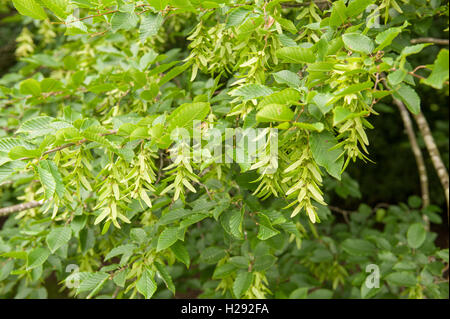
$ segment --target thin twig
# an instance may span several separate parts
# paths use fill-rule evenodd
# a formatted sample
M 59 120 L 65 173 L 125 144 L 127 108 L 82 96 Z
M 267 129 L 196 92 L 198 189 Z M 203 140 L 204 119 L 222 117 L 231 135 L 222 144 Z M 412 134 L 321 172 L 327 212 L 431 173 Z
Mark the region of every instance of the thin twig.
M 420 69 L 430 69 L 425 65 L 419 65 L 412 71 L 406 72 L 409 74 L 421 80 L 423 80 L 426 78 L 420 75 L 414 73 Z M 391 71 L 395 71 L 399 69 L 393 68 L 389 70 Z M 449 85 L 449 81 L 445 81 L 444 84 Z
M 40 206 L 43 204 L 43 201 L 32 201 L 30 202 L 23 203 L 21 204 L 13 205 L 8 207 L 0 208 L 0 216 L 4 216 L 17 212 L 33 208 Z
M 119 10 L 111 10 L 106 12 L 100 13 L 93 15 L 88 16 L 74 20 L 71 21 L 66 23 L 67 22 L 63 22 L 64 24 L 68 24 L 81 21 L 92 18 L 97 17 L 98 17 L 110 14 L 119 12 Z M 149 4 L 141 4 L 134 7 L 137 8 L 142 7 L 149 6 Z M 146 11 L 145 9 L 144 11 Z
M 41 157 L 48 154 L 59 151 L 66 148 L 73 146 L 82 144 L 89 141 L 89 140 L 85 138 L 75 143 L 68 143 L 58 147 L 48 150 L 43 153 Z M 100 134 L 100 136 L 104 136 L 116 134 L 117 132 L 117 130 L 111 130 L 111 131 L 106 133 Z M 34 159 L 31 157 L 24 157 L 22 158 L 17 159 L 19 160 L 27 160 Z
M 334 206 L 328 205 L 327 207 L 331 210 L 342 214 L 346 223 L 349 224 L 350 222 L 348 218 L 349 211 Z
M 198 184 L 204 188 L 210 200 L 213 200 L 213 198 L 209 190 L 206 185 L 205 185 L 202 183 L 198 182 L 197 184 Z
M 430 43 L 444 45 L 449 45 L 449 40 L 447 39 L 441 39 L 429 37 L 425 37 L 423 38 L 419 38 L 413 39 L 410 41 L 412 44 L 425 43 Z

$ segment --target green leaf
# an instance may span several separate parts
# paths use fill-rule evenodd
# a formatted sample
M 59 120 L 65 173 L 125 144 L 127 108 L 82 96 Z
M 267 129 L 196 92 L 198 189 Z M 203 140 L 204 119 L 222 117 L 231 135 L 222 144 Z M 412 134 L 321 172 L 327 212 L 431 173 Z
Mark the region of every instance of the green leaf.
M 449 261 L 449 250 L 448 248 L 446 249 L 441 250 L 436 253 L 436 256 L 440 258 L 445 262 L 448 263 Z
M 357 16 L 366 10 L 369 6 L 375 2 L 375 0 L 354 0 L 349 3 L 347 9 L 346 7 L 346 12 L 347 16 L 351 17 L 355 17 Z
M 374 288 L 369 288 L 365 281 L 362 282 L 360 290 L 361 296 L 361 298 L 366 299 L 372 298 L 377 295 L 378 292 L 380 292 L 381 288 L 377 288 L 373 287 Z
M 335 126 L 342 122 L 347 120 L 347 119 L 351 118 L 353 113 L 346 107 L 345 107 L 339 106 L 341 107 L 336 107 L 333 111 L 333 125 Z
M 3 264 L 2 268 L 0 270 L 0 281 L 4 281 L 9 275 L 14 268 L 14 260 L 10 260 Z
M 176 227 L 168 227 L 170 228 L 165 228 L 160 235 L 158 239 L 157 246 L 157 251 L 162 251 L 160 250 L 166 249 L 173 245 L 178 239 L 177 238 L 178 228 Z
M 298 31 L 294 24 L 291 20 L 279 17 L 275 19 L 282 27 L 284 29 L 292 33 L 292 34 L 296 34 Z
M 162 11 L 168 5 L 170 1 L 168 0 L 147 0 L 148 3 L 154 8 L 158 11 Z
M 143 272 L 136 284 L 137 291 L 143 295 L 146 299 L 150 299 L 153 295 L 155 292 L 157 288 L 157 284 L 154 280 L 154 275 L 150 270 L 146 268 Z
M 52 11 L 56 16 L 62 20 L 66 18 L 68 14 L 67 15 L 66 11 L 69 6 L 68 0 L 41 0 L 42 4 Z
M 77 290 L 77 294 L 87 291 L 91 291 L 89 295 L 86 297 L 89 299 L 94 295 L 100 291 L 100 290 L 106 282 L 108 280 L 109 276 L 107 273 L 103 272 L 97 272 L 95 273 L 89 273 L 87 277 L 82 280 L 81 281 L 80 285 Z
M 412 208 L 419 208 L 422 204 L 422 200 L 419 196 L 415 195 L 408 197 L 408 205 Z
M 254 99 L 272 94 L 274 92 L 268 87 L 263 85 L 257 84 L 247 84 L 245 85 L 240 87 L 234 90 L 229 93 L 231 96 L 239 96 L 243 98 L 245 100 L 249 100 Z
M 158 262 L 153 263 L 156 267 L 158 271 L 158 273 L 161 277 L 169 290 L 174 294 L 175 294 L 175 287 L 173 283 L 172 278 L 168 272 L 167 271 L 164 265 Z
M 242 271 L 240 272 L 239 272 L 233 284 L 233 292 L 236 298 L 240 298 L 249 288 L 252 282 L 253 278 L 252 272 Z
M 372 40 L 368 37 L 362 34 L 358 33 L 347 33 L 342 36 L 342 39 L 347 49 L 358 52 L 366 54 L 370 54 L 374 49 L 374 44 Z
M 179 225 L 182 228 L 187 227 L 200 221 L 210 216 L 207 214 L 199 213 L 195 213 L 193 214 L 192 214 L 183 220 Z
M 88 31 L 87 26 L 82 22 L 84 21 L 79 21 L 75 16 L 71 15 L 70 15 L 66 18 L 65 23 L 67 28 L 64 34 L 67 35 L 73 35 L 84 34 L 88 33 Z M 76 74 L 73 79 L 79 79 L 79 78 L 84 76 L 84 72 L 82 70 L 81 72 Z
M 396 90 L 394 91 L 393 95 L 394 97 L 399 99 L 404 102 L 404 103 L 410 112 L 414 114 L 418 114 L 420 111 L 420 98 L 416 92 L 413 88 L 403 83 L 402 83 L 400 87 Z
M 408 245 L 412 248 L 416 249 L 420 247 L 424 242 L 426 238 L 426 231 L 423 225 L 419 223 L 416 223 L 409 226 L 407 233 L 407 239 Z
M 53 253 L 58 249 L 64 245 L 68 243 L 71 238 L 72 234 L 72 231 L 70 227 L 56 227 L 58 228 L 53 228 L 48 235 L 47 234 L 46 241 L 47 245 L 52 253 Z
M 226 28 L 238 25 L 242 23 L 246 17 L 250 12 L 251 11 L 239 7 L 232 10 L 230 10 L 230 12 L 227 17 L 226 24 Z
M 157 34 L 159 30 L 162 25 L 164 20 L 161 14 L 145 13 L 141 16 L 141 22 L 139 30 L 139 36 L 140 40 L 144 43 L 147 39 L 148 38 Z
M 274 78 L 275 81 L 280 84 L 286 84 L 291 87 L 295 88 L 300 86 L 301 82 L 300 81 L 300 77 L 295 73 L 291 71 L 287 70 L 283 70 L 272 74 Z
M 314 250 L 313 254 L 310 258 L 311 261 L 316 263 L 319 262 L 329 262 L 333 260 L 333 256 L 330 252 L 329 250 L 322 248 L 318 248 Z
M 341 172 L 344 161 L 344 159 L 342 156 L 339 158 L 343 150 L 341 148 L 330 150 L 338 144 L 333 134 L 327 131 L 323 131 L 325 132 L 311 134 L 309 141 L 313 157 L 317 164 L 325 168 L 329 174 L 339 180 L 340 180 Z
M 48 168 L 50 171 L 55 181 L 55 191 L 59 198 L 61 199 L 64 197 L 65 187 L 62 180 L 62 177 L 55 163 L 52 161 L 41 160 L 39 165 L 43 165 L 42 167 L 44 168 Z M 47 167 L 46 165 L 46 161 L 48 165 Z
M 10 161 L 0 165 L 0 182 L 2 182 L 8 179 L 13 174 L 18 170 L 24 169 L 25 165 L 24 161 L 16 160 L 18 161 Z
M 111 19 L 111 31 L 115 32 L 122 29 L 123 30 L 130 30 L 136 27 L 137 24 L 139 20 L 138 16 L 133 12 L 129 13 L 130 12 L 117 12 L 115 13 L 114 13 Z
M 140 95 L 141 99 L 148 101 L 150 101 L 154 99 L 157 95 L 159 91 L 159 87 L 157 85 L 153 85 L 153 87 L 149 90 L 143 90 Z
M 0 140 L 0 152 L 6 153 L 5 154 L 6 157 L 8 153 L 9 153 L 12 148 L 19 146 L 25 146 L 28 144 L 23 140 L 18 138 L 6 137 L 1 139 Z
M 58 170 L 55 163 L 51 161 L 45 160 L 40 160 L 38 170 L 39 178 L 44 188 L 45 196 L 47 199 L 53 196 L 55 191 L 59 198 L 63 198 L 65 190 L 61 175 Z
M 331 99 L 333 96 L 329 93 L 318 93 L 313 97 L 313 101 L 315 105 L 319 108 L 323 115 L 327 114 L 333 107 L 333 105 L 332 103 L 328 103 Z
M 50 124 L 55 120 L 53 117 L 45 116 L 38 116 L 29 119 L 22 123 L 22 124 L 19 128 L 16 133 L 24 133 L 28 134 L 30 138 L 47 135 L 56 131 Z
M 389 73 L 387 77 L 388 81 L 390 85 L 395 86 L 399 84 L 404 80 L 407 75 L 407 72 L 401 69 L 398 69 L 393 72 Z
M 124 270 L 120 270 L 114 274 L 113 281 L 117 286 L 124 287 L 125 285 L 127 273 L 127 271 L 125 268 Z
M 248 269 L 250 264 L 250 260 L 249 257 L 245 256 L 233 256 L 235 257 L 231 257 L 229 260 L 230 263 L 237 268 L 244 269 Z
M 305 63 L 311 63 L 315 62 L 316 58 L 312 48 L 294 47 L 284 47 L 276 51 L 277 57 L 283 60 L 283 62 L 300 64 Z
M 366 240 L 360 239 L 348 238 L 342 242 L 341 246 L 348 254 L 356 256 L 370 256 L 374 254 L 376 250 L 376 247 L 370 242 Z
M 146 242 L 148 238 L 147 234 L 144 229 L 140 228 L 132 228 L 130 232 L 130 238 L 134 241 L 140 244 L 142 244 Z
M 244 39 L 247 37 L 251 36 L 254 31 L 258 29 L 264 22 L 264 18 L 261 16 L 255 18 L 251 17 L 250 17 L 240 24 L 236 31 L 236 33 L 238 37 L 238 39 Z
M 188 252 L 184 245 L 183 246 L 182 242 L 178 241 L 170 247 L 170 249 L 174 254 L 176 258 L 176 259 L 185 264 L 187 268 L 189 268 L 190 262 L 190 257 Z
M 29 253 L 27 259 L 27 270 L 29 270 L 37 267 L 42 265 L 47 259 L 49 257 L 50 253 L 49 249 L 40 247 L 42 248 L 36 248 Z
M 40 82 L 41 91 L 46 93 L 49 92 L 54 92 L 62 89 L 63 87 L 63 86 L 62 82 L 51 78 L 46 78 L 41 81 Z
M 271 104 L 264 106 L 261 110 L 257 112 L 256 117 L 257 122 L 279 122 L 290 121 L 294 118 L 294 114 L 288 106 L 279 104 Z
M 124 258 L 128 258 L 133 254 L 135 249 L 136 249 L 136 246 L 132 244 L 126 244 L 115 247 L 108 252 L 104 259 L 106 261 L 112 258 L 117 256 L 122 255 L 127 256 Z
M 26 95 L 38 96 L 41 94 L 41 90 L 40 83 L 34 79 L 30 78 L 25 80 L 20 83 L 20 93 Z
M 442 89 L 443 85 L 449 78 L 449 51 L 446 49 L 442 49 L 439 53 L 434 63 L 432 68 L 432 72 L 429 77 L 421 81 L 423 83 L 431 86 L 437 89 Z
M 207 264 L 214 264 L 216 263 L 226 255 L 226 254 L 225 250 L 217 247 L 208 247 L 202 251 L 200 255 L 200 259 Z
M 404 47 L 401 52 L 401 57 L 404 58 L 410 55 L 416 54 L 420 52 L 426 47 L 432 44 L 428 43 L 424 43 L 422 44 L 418 44 Z
M 26 157 L 35 158 L 36 158 L 40 157 L 41 153 L 38 149 L 28 149 L 23 146 L 17 146 L 13 148 L 12 148 L 8 154 L 9 158 L 13 159 L 14 160 Z
M 354 94 L 373 87 L 373 84 L 370 80 L 365 82 L 350 85 L 336 92 L 335 93 L 335 97 L 330 101 L 328 101 L 328 103 L 332 103 L 337 100 L 336 97 L 342 97 L 347 95 Z
M 258 214 L 259 224 L 259 228 L 257 236 L 258 239 L 262 240 L 266 240 L 280 233 L 278 230 L 273 227 L 271 222 L 270 221 L 270 220 L 266 215 L 261 213 L 262 214 Z
M 190 11 L 196 13 L 194 6 L 193 6 L 189 0 L 170 0 L 170 5 L 174 7 L 175 8 L 181 9 L 180 12 Z
M 401 272 L 396 272 L 389 274 L 389 275 L 385 277 L 389 284 L 396 286 L 411 287 L 415 286 L 417 282 L 415 275 L 411 272 L 403 271 L 399 271 Z
M 133 130 L 129 136 L 130 140 L 134 140 L 145 139 L 149 137 L 150 137 L 149 131 L 148 127 L 144 127 L 140 126 L 141 127 L 138 127 L 134 130 Z
M 54 195 L 56 188 L 56 182 L 49 168 L 49 166 L 46 160 L 40 162 L 38 168 L 37 166 L 38 171 L 39 179 L 44 189 L 45 200 L 50 198 Z
M 308 292 L 308 288 L 304 287 L 300 287 L 302 288 L 298 288 L 291 292 L 289 296 L 289 299 L 306 299 L 307 297 Z
M 43 20 L 47 18 L 47 16 L 45 12 L 42 8 L 38 3 L 37 1 L 33 0 L 12 0 L 14 6 L 20 14 L 28 16 L 34 18 L 34 19 Z
M 242 210 L 236 210 L 232 212 L 229 222 L 230 231 L 236 238 L 243 239 L 243 232 L 242 228 L 243 224 L 244 211 Z
M 395 28 L 390 28 L 376 35 L 375 41 L 378 45 L 378 46 L 375 50 L 375 51 L 379 51 L 390 45 L 391 45 L 392 41 L 402 32 L 403 28 L 404 27 L 393 27 Z
M 171 223 L 177 221 L 181 220 L 182 218 L 191 213 L 191 211 L 183 209 L 174 209 L 167 212 L 161 216 L 158 222 L 161 225 L 166 225 Z
M 333 4 L 330 17 L 329 24 L 332 27 L 336 27 L 340 26 L 346 21 L 347 17 L 347 9 L 343 0 L 341 0 L 333 2 Z
M 297 127 L 311 131 L 322 132 L 324 128 L 324 127 L 323 123 L 319 122 L 314 123 L 298 122 L 294 122 L 293 125 Z
M 181 128 L 185 128 L 191 131 L 193 121 L 196 120 L 202 121 L 210 112 L 210 104 L 205 102 L 196 102 L 194 103 L 187 103 L 183 104 L 176 109 L 172 112 L 168 119 L 167 132 L 171 133 L 170 132 L 177 127 Z
M 233 273 L 235 272 L 236 268 L 233 264 L 229 263 L 227 263 L 216 267 L 212 277 L 214 279 L 222 279 L 229 276 Z
M 264 271 L 268 269 L 274 265 L 277 259 L 277 258 L 271 255 L 267 254 L 266 255 L 258 256 L 256 257 L 255 262 L 253 267 L 254 271 Z
M 173 68 L 162 77 L 164 78 L 161 78 L 158 84 L 160 86 L 164 85 L 166 83 L 177 76 L 182 73 L 190 66 L 191 66 L 192 62 L 188 62 L 184 64 L 183 65 L 177 66 Z
M 93 85 L 89 86 L 89 91 L 94 93 L 98 94 L 113 90 L 115 89 L 115 85 L 111 83 L 100 83 L 102 84 Z
M 393 267 L 392 266 L 393 270 L 415 270 L 417 267 L 416 263 L 415 263 L 411 261 L 403 261 L 396 263 Z
M 258 105 L 257 109 L 259 110 L 260 109 L 264 106 L 271 104 L 284 104 L 288 106 L 290 106 L 296 103 L 300 100 L 301 96 L 301 94 L 296 90 L 291 88 L 287 88 L 280 91 L 271 94 L 263 98 Z
M 307 297 L 307 299 L 331 299 L 333 296 L 333 291 L 329 289 L 319 289 L 312 291 Z

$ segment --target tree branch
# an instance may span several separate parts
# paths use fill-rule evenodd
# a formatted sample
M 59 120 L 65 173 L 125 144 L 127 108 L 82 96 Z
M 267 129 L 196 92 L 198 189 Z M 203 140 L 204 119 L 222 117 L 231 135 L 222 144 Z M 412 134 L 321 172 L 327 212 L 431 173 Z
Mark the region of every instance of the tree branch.
M 29 209 L 37 207 L 42 205 L 43 203 L 43 201 L 30 201 L 32 202 L 28 202 L 11 206 L 2 208 L 0 208 L 0 217 L 2 216 L 6 216 L 13 213 Z
M 447 39 L 442 39 L 427 37 L 423 37 L 425 38 L 419 38 L 413 39 L 410 41 L 412 44 L 425 43 L 431 43 L 443 45 L 449 45 L 449 40 Z
M 447 216 L 449 216 L 449 175 L 440 155 L 440 153 L 437 147 L 426 119 L 422 112 L 413 116 L 418 126 L 425 143 L 427 149 L 432 161 L 432 163 L 440 180 L 442 186 L 444 190 L 447 207 Z M 383 80 L 384 85 L 388 88 L 387 82 L 383 74 Z
M 421 188 L 422 199 L 424 208 L 430 204 L 430 199 L 428 183 L 428 177 L 423 155 L 417 141 L 411 119 L 407 110 L 403 102 L 393 97 L 393 101 L 399 110 L 405 129 L 407 135 L 415 158 L 418 170 Z M 389 88 L 386 79 L 383 74 L 382 81 L 386 88 Z
M 404 104 L 398 99 L 394 98 L 393 101 L 399 110 L 402 118 L 406 133 L 408 137 L 416 162 L 419 174 L 420 181 L 423 206 L 424 208 L 430 204 L 430 198 L 428 184 L 428 179 L 427 172 L 422 152 L 418 144 L 410 116 Z
M 331 210 L 339 213 L 343 215 L 344 220 L 346 224 L 349 224 L 350 222 L 348 217 L 349 211 L 334 206 L 328 205 L 327 207 Z
M 449 175 L 440 155 L 440 154 L 430 130 L 428 123 L 425 117 L 421 111 L 420 113 L 414 116 L 422 135 L 429 154 L 431 158 L 434 167 L 440 180 L 442 186 L 444 190 L 447 206 L 447 214 L 449 214 Z

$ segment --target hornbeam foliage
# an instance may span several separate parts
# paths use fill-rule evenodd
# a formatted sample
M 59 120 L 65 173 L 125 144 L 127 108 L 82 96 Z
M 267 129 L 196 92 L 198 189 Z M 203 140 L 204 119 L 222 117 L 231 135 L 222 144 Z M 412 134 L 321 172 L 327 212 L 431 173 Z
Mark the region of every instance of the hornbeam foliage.
M 378 114 L 374 107 L 379 100 L 394 97 L 402 101 L 411 113 L 418 114 L 422 103 L 416 90 L 419 85 L 438 90 L 449 87 L 448 49 L 440 48 L 432 65 L 416 65 L 413 58 L 432 43 L 410 44 L 410 39 L 421 35 L 415 23 L 429 17 L 445 20 L 440 30 L 448 29 L 448 4 L 437 0 L 264 1 L 226 0 L 99 0 L 11 0 L 23 27 L 17 39 L 16 57 L 20 62 L 0 79 L 0 106 L 8 128 L 0 134 L 0 183 L 13 183 L 20 191 L 17 198 L 23 202 L 40 201 L 43 205 L 21 212 L 8 219 L 0 233 L 0 295 L 20 297 L 47 297 L 44 280 L 55 274 L 60 286 L 69 296 L 127 298 L 169 297 L 186 284 L 175 279 L 193 270 L 202 274 L 189 282 L 190 286 L 203 291 L 203 297 L 264 298 L 304 298 L 311 286 L 330 281 L 334 290 L 347 285 L 357 286 L 346 297 L 375 297 L 396 288 L 411 298 L 445 296 L 445 289 L 433 280 L 442 273 L 426 264 L 427 255 L 448 262 L 448 252 L 439 251 L 425 234 L 416 206 L 393 206 L 387 212 L 378 210 L 376 221 L 386 223 L 385 231 L 358 232 L 372 210 L 364 205 L 346 230 L 335 226 L 322 229 L 326 234 L 320 244 L 321 230 L 314 224 L 331 219 L 323 180 L 349 180 L 344 170 L 358 159 L 372 164 L 367 130 L 375 129 L 370 122 Z M 368 291 L 363 282 L 366 274 L 354 272 L 360 266 L 377 258 L 390 285 Z M 318 289 L 315 297 L 331 297 L 332 290 Z M 420 257 L 407 254 L 422 246 L 426 248 Z M 309 273 L 303 277 L 295 277 L 297 266 Z M 422 272 L 420 282 L 412 271 Z M 410 259 L 424 257 L 417 265 Z M 239 160 L 238 150 L 248 160 Z

